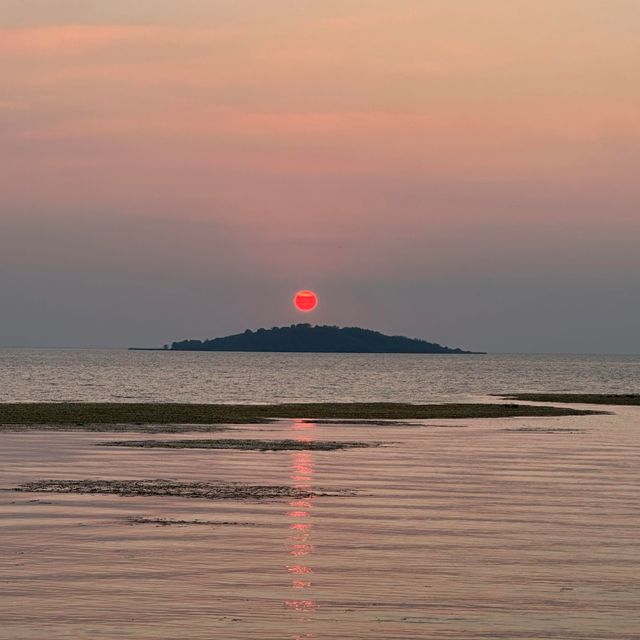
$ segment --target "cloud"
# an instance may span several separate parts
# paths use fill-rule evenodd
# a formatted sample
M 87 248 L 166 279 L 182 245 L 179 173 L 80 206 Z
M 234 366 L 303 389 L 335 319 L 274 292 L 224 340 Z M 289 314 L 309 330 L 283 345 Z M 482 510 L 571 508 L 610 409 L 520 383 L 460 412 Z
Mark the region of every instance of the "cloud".
M 4 55 L 36 57 L 46 54 L 60 56 L 75 55 L 91 53 L 117 46 L 126 41 L 148 40 L 158 35 L 159 29 L 142 26 L 120 25 L 66 25 L 62 26 L 33 27 L 29 28 L 0 28 L 0 54 Z

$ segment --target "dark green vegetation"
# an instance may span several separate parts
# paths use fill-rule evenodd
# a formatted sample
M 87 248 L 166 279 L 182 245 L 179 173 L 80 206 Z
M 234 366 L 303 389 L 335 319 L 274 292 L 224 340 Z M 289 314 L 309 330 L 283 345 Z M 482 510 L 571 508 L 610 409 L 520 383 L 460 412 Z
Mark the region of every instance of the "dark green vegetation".
M 292 352 L 369 353 L 406 353 L 453 354 L 472 353 L 461 349 L 451 348 L 422 340 L 398 336 L 390 336 L 374 331 L 356 327 L 314 326 L 307 324 L 299 324 L 283 327 L 274 327 L 270 329 L 259 329 L 254 332 L 248 329 L 244 333 L 206 340 L 186 340 L 172 343 L 171 350 L 206 351 Z
M 234 483 L 182 483 L 164 479 L 146 480 L 111 480 L 87 479 L 85 480 L 44 480 L 26 483 L 14 488 L 13 491 L 26 492 L 71 493 L 78 494 L 108 494 L 122 496 L 167 496 L 200 499 L 232 499 L 241 500 L 309 497 L 315 495 L 330 495 L 326 493 L 320 494 L 302 490 L 287 486 L 265 486 Z M 331 495 L 342 495 L 337 492 Z
M 594 404 L 617 405 L 640 405 L 640 394 L 591 394 L 569 393 L 517 393 L 501 396 L 509 399 L 526 401 L 545 402 L 574 403 Z
M 213 449 L 231 449 L 265 451 L 305 450 L 324 451 L 330 451 L 351 448 L 364 448 L 376 445 L 359 442 L 320 441 L 304 442 L 289 439 L 275 440 L 240 439 L 215 439 L 197 440 L 149 440 L 127 441 L 113 441 L 100 443 L 99 446 L 135 447 L 144 448 Z
M 268 405 L 172 404 L 73 403 L 15 403 L 0 405 L 0 423 L 5 429 L 48 428 L 58 425 L 60 430 L 101 430 L 96 425 L 116 425 L 116 431 L 123 425 L 169 425 L 168 432 L 180 432 L 179 425 L 252 424 L 263 423 L 276 418 L 350 420 L 456 419 L 543 416 L 587 415 L 599 412 L 571 408 L 509 404 L 424 404 L 420 405 L 395 403 L 311 403 Z M 203 430 L 190 427 L 186 430 Z

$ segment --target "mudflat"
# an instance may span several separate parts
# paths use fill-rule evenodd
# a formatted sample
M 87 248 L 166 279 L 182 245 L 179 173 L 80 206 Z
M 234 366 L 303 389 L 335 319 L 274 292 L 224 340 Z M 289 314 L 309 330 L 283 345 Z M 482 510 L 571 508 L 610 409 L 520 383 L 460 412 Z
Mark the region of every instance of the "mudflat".
M 517 400 L 539 402 L 553 402 L 564 403 L 587 404 L 622 405 L 640 405 L 640 394 L 598 394 L 576 393 L 517 393 L 500 396 L 508 399 Z
M 309 451 L 330 451 L 342 449 L 375 446 L 375 444 L 355 441 L 334 441 L 330 440 L 310 441 L 302 441 L 290 439 L 272 440 L 248 439 L 227 439 L 211 438 L 204 440 L 197 439 L 177 440 L 122 440 L 103 442 L 101 446 L 152 448 L 212 449 L 230 449 L 264 451 L 304 450 Z
M 473 418 L 586 415 L 594 411 L 562 407 L 520 405 L 512 403 L 494 404 L 460 403 L 434 404 L 375 403 L 317 403 L 250 405 L 152 403 L 2 403 L 0 407 L 0 430 L 30 429 L 37 425 L 49 430 L 57 429 L 61 425 L 67 430 L 105 431 L 104 425 L 136 425 L 131 431 L 179 432 L 184 430 L 183 425 L 205 425 L 265 423 L 277 418 L 352 420 L 375 420 Z
M 41 493 L 110 494 L 123 497 L 128 496 L 146 497 L 153 496 L 170 496 L 183 498 L 215 500 L 228 499 L 269 499 L 285 497 L 309 497 L 317 494 L 283 485 L 252 485 L 244 483 L 216 482 L 178 482 L 164 479 L 142 480 L 58 480 L 42 480 L 25 483 L 12 488 L 17 492 Z

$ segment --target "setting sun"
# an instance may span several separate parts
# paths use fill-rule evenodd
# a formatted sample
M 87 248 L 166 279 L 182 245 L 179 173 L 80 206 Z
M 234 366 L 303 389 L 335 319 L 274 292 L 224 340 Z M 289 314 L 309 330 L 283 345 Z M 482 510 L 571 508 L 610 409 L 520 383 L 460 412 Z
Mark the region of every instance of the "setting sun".
M 294 304 L 299 311 L 307 312 L 311 311 L 316 308 L 318 301 L 317 295 L 313 291 L 305 290 L 301 290 L 296 293 L 294 297 Z

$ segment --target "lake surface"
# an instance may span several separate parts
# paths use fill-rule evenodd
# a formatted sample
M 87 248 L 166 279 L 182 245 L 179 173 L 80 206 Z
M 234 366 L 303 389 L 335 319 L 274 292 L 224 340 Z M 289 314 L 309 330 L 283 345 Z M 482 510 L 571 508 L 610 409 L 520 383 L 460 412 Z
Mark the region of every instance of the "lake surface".
M 491 640 L 638 640 L 640 636 L 640 511 L 637 498 L 640 481 L 640 407 L 614 407 L 615 414 L 555 418 L 425 421 L 420 426 L 384 427 L 315 424 L 289 420 L 267 425 L 241 425 L 217 437 L 359 440 L 384 443 L 382 447 L 328 452 L 312 451 L 145 450 L 95 446 L 104 440 L 148 438 L 142 434 L 74 433 L 0 433 L 0 577 L 0 640 L 132 639 L 137 640 Z M 12 486 L 42 479 L 138 479 L 169 478 L 183 482 L 236 481 L 329 492 L 346 488 L 350 495 L 252 501 L 13 492 Z M 131 524 L 131 518 L 205 521 L 210 524 Z M 152 438 L 186 438 L 183 434 Z
M 264 403 L 330 401 L 386 401 L 421 402 L 474 399 L 493 393 L 525 391 L 610 392 L 640 392 L 640 356 L 496 355 L 320 354 L 200 352 L 149 352 L 118 350 L 53 350 L 1 349 L 0 354 L 0 402 L 37 401 L 72 401 L 234 403 Z

